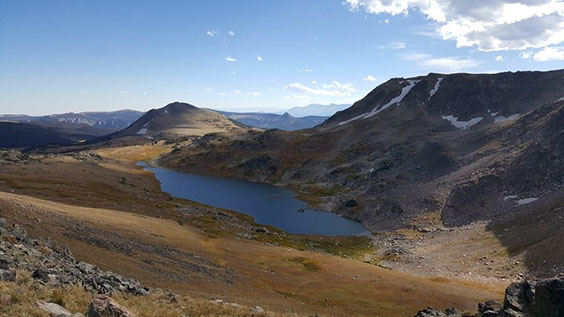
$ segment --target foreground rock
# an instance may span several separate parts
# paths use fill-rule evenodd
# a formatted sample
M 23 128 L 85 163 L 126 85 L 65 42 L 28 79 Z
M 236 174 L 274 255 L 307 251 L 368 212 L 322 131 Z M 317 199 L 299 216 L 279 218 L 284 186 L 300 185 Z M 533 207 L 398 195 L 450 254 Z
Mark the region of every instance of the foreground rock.
M 117 317 L 134 317 L 135 315 L 130 312 L 126 309 L 118 304 L 111 298 L 105 295 L 100 295 L 93 300 L 89 306 L 86 313 L 86 317 L 104 317 L 108 316 Z
M 84 315 L 77 313 L 74 314 L 59 305 L 55 303 L 51 303 L 43 301 L 37 301 L 37 306 L 51 317 L 80 317 Z
M 0 281 L 14 281 L 16 277 L 16 270 L 25 270 L 33 273 L 32 277 L 46 284 L 54 286 L 61 285 L 81 285 L 86 289 L 97 293 L 110 295 L 117 291 L 133 295 L 146 295 L 152 290 L 142 286 L 137 280 L 123 277 L 117 274 L 100 270 L 96 266 L 80 261 L 76 261 L 68 248 L 60 248 L 54 242 L 45 240 L 31 239 L 22 227 L 14 224 L 10 229 L 6 225 L 6 221 L 0 218 L 0 275 Z
M 456 309 L 449 309 L 443 312 L 432 308 L 427 308 L 418 312 L 415 316 L 418 317 L 467 316 L 486 317 L 559 317 L 564 316 L 564 278 L 560 277 L 535 282 L 525 281 L 514 283 L 507 287 L 503 304 L 492 301 L 479 304 L 478 309 L 478 313 L 473 315 L 464 314 Z

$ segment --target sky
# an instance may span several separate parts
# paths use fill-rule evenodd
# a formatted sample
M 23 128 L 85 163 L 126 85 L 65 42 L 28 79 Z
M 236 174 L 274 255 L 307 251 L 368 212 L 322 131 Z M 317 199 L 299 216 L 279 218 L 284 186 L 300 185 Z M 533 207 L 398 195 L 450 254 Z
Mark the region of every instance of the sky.
M 564 69 L 564 0 L 330 0 L 152 1 L 0 0 L 0 113 L 40 115 L 55 113 L 128 109 L 147 110 L 161 107 L 173 101 L 185 101 L 197 106 L 228 110 L 275 110 L 310 104 L 351 103 L 362 98 L 379 84 L 391 78 L 424 75 L 430 72 L 449 73 L 457 72 L 486 73 L 509 71 Z

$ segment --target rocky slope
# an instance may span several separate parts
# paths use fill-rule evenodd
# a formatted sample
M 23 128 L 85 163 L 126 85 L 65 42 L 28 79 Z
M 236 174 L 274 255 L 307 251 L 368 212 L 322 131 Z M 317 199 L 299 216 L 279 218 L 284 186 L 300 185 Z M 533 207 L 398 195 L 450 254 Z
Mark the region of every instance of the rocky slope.
M 446 75 L 436 74 L 406 79 L 393 79 L 379 86 L 347 110 L 339 112 L 316 129 L 296 132 L 270 131 L 231 138 L 220 136 L 209 136 L 162 159 L 161 163 L 176 169 L 201 173 L 236 177 L 282 184 L 296 189 L 313 204 L 358 220 L 373 230 L 394 229 L 415 225 L 424 214 L 439 213 L 445 225 L 459 225 L 478 220 L 487 220 L 523 209 L 534 208 L 549 194 L 561 190 L 563 176 L 559 161 L 561 128 L 564 124 L 562 114 L 564 91 L 564 71 L 547 72 L 526 72 L 479 75 L 461 74 Z

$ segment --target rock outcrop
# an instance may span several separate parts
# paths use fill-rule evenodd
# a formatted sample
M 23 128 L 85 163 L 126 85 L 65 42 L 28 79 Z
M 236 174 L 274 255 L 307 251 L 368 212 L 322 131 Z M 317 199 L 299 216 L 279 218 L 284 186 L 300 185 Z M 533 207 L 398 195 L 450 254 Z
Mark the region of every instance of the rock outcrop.
M 23 228 L 15 224 L 11 228 L 7 228 L 5 219 L 0 218 L 0 281 L 14 281 L 16 277 L 16 270 L 25 270 L 31 272 L 33 278 L 53 286 L 62 285 L 81 285 L 86 289 L 97 293 L 112 295 L 115 291 L 135 295 L 145 295 L 153 290 L 142 286 L 137 280 L 123 277 L 114 273 L 100 270 L 94 265 L 76 260 L 68 248 L 61 248 L 51 241 L 40 239 L 31 239 Z
M 564 277 L 559 277 L 533 282 L 525 280 L 521 282 L 512 283 L 506 290 L 503 304 L 492 301 L 478 304 L 478 313 L 471 315 L 465 314 L 455 309 L 449 309 L 442 311 L 431 308 L 427 308 L 418 312 L 414 317 L 439 317 L 448 316 L 459 317 L 464 316 L 487 317 L 560 317 L 564 316 Z

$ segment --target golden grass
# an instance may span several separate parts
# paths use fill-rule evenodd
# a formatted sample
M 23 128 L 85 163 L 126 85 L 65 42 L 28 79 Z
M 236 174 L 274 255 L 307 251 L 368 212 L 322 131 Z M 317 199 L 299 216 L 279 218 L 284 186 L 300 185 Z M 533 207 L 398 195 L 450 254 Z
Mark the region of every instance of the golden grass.
M 105 158 L 119 160 L 128 162 L 149 161 L 153 160 L 172 151 L 173 147 L 169 145 L 165 145 L 165 141 L 160 141 L 156 144 L 149 144 L 128 146 L 107 148 L 96 150 L 95 153 Z
M 18 279 L 14 282 L 0 282 L 0 297 L 9 296 L 11 302 L 0 306 L 0 316 L 45 316 L 44 312 L 37 307 L 36 302 L 40 300 L 55 303 L 74 313 L 78 312 L 85 313 L 94 295 L 80 286 L 70 286 L 54 287 L 45 285 L 32 279 L 28 271 L 18 271 Z M 201 299 L 196 299 L 185 296 L 180 296 L 173 300 L 167 294 L 160 292 L 145 296 L 135 296 L 120 294 L 114 294 L 112 298 L 131 312 L 140 316 L 157 316 L 161 317 L 194 316 L 249 316 L 250 309 L 245 306 L 216 303 Z M 262 314 L 255 314 L 255 316 L 279 316 L 281 315 L 269 312 Z

